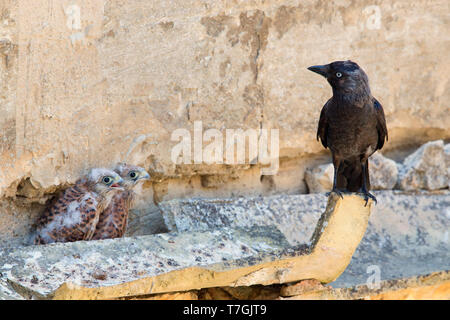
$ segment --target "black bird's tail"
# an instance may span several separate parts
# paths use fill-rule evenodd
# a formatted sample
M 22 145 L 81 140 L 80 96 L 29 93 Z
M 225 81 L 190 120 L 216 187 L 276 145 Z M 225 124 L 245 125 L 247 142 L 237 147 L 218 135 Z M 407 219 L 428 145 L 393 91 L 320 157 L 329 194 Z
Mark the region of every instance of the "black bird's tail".
M 366 160 L 365 165 L 365 170 L 363 173 L 361 161 L 359 158 L 356 158 L 351 160 L 346 160 L 341 164 L 339 169 L 337 173 L 337 182 L 336 182 L 338 190 L 346 190 L 350 192 L 356 192 L 360 191 L 363 185 L 364 181 L 364 176 L 365 174 L 367 190 L 370 190 L 370 182 L 369 175 L 368 160 Z

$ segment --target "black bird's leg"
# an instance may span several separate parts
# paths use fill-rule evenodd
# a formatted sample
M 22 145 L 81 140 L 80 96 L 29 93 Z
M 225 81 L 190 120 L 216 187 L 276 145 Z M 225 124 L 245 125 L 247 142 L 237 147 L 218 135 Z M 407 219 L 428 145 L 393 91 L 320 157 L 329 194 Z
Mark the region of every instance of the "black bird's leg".
M 365 171 L 366 173 L 366 163 L 367 159 L 361 162 L 362 168 L 363 183 L 362 185 L 361 192 L 364 196 L 365 204 L 366 207 L 369 199 L 370 198 L 375 201 L 375 204 L 377 204 L 377 200 L 375 196 L 370 193 L 369 192 L 367 189 L 367 181 Z
M 331 192 L 326 194 L 328 196 L 333 192 L 335 193 L 342 198 L 343 198 L 342 192 L 337 188 L 337 178 L 338 170 L 340 166 L 341 160 L 333 154 L 332 157 L 333 160 L 334 172 L 333 187 Z

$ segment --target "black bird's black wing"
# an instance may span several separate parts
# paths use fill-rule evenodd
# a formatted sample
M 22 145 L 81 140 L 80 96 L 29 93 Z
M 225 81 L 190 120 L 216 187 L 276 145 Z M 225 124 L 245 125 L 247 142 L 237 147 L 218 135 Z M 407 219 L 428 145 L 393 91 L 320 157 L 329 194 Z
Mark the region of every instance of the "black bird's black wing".
M 317 139 L 318 141 L 320 137 L 321 142 L 326 149 L 327 147 L 327 139 L 328 127 L 327 110 L 329 105 L 332 98 L 330 98 L 324 106 L 321 111 L 318 127 L 317 134 Z
M 377 149 L 381 149 L 383 146 L 386 139 L 387 142 L 388 138 L 388 134 L 384 112 L 382 105 L 374 98 L 374 108 L 376 112 L 377 120 L 378 141 L 377 145 Z

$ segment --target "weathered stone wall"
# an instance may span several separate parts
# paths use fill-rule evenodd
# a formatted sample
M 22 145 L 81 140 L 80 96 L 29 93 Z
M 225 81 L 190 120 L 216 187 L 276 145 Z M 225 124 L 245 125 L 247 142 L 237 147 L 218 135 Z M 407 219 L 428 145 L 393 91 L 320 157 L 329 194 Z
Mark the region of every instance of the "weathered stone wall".
M 394 158 L 404 157 L 404 151 L 430 140 L 450 138 L 448 102 L 450 98 L 448 53 L 450 49 L 447 0 L 391 1 L 386 0 L 342 1 L 247 0 L 243 1 L 188 0 L 164 1 L 50 0 L 3 0 L 0 4 L 0 196 L 1 239 L 23 236 L 49 196 L 56 190 L 74 182 L 85 170 L 93 166 L 109 166 L 124 160 L 147 167 L 155 180 L 143 186 L 143 200 L 138 206 L 146 209 L 153 202 L 177 197 L 237 195 L 308 192 L 303 177 L 306 168 L 328 160 L 328 155 L 314 137 L 321 107 L 331 93 L 328 83 L 305 69 L 311 65 L 349 58 L 359 63 L 369 76 L 373 93 L 384 106 L 389 133 L 386 151 Z M 175 143 L 170 138 L 174 129 L 185 128 L 193 132 L 193 122 L 203 121 L 203 128 L 232 129 L 280 128 L 280 169 L 276 176 L 261 176 L 259 165 L 175 165 L 169 156 Z

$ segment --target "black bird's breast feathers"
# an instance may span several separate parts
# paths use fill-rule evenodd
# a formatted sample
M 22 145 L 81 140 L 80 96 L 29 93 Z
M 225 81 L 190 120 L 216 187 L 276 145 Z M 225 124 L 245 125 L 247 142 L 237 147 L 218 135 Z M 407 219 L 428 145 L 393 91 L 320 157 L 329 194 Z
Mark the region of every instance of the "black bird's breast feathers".
M 321 139 L 320 140 L 322 144 L 325 148 L 330 148 L 328 138 L 330 123 L 337 120 L 336 118 L 337 108 L 340 108 L 331 97 L 325 104 L 322 109 L 320 115 L 317 133 L 317 140 Z M 376 147 L 374 151 L 382 148 L 384 144 L 385 140 L 388 140 L 388 135 L 385 118 L 384 111 L 380 103 L 374 98 L 371 101 L 374 113 L 376 116 L 376 129 L 378 134 L 378 138 Z
M 312 66 L 307 69 L 324 77 L 332 87 L 333 95 L 326 103 L 321 110 L 317 132 L 317 139 L 321 141 L 322 145 L 331 150 L 335 172 L 333 184 L 333 190 L 346 190 L 352 192 L 363 192 L 366 200 L 370 198 L 375 199 L 368 191 L 370 187 L 369 167 L 368 159 L 375 151 L 381 149 L 388 138 L 385 116 L 382 105 L 372 96 L 367 75 L 355 62 L 349 61 L 336 61 L 329 64 Z

